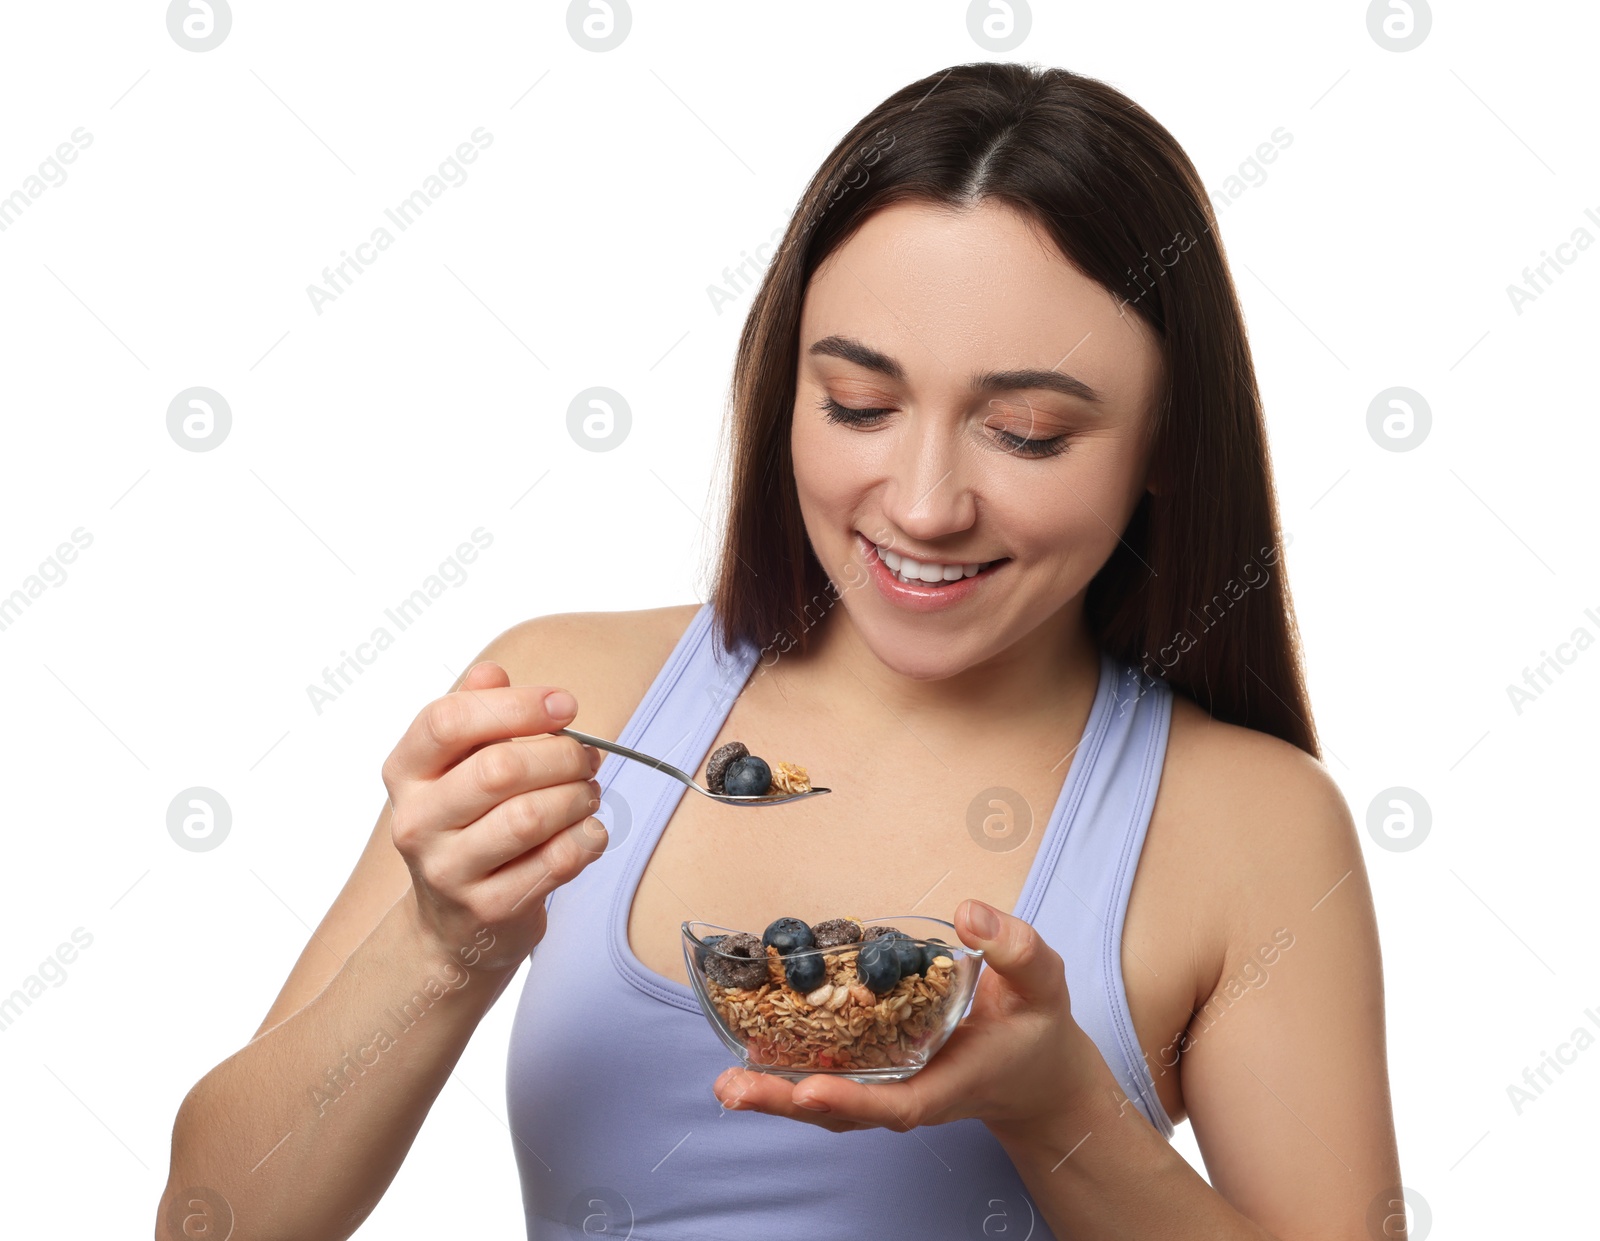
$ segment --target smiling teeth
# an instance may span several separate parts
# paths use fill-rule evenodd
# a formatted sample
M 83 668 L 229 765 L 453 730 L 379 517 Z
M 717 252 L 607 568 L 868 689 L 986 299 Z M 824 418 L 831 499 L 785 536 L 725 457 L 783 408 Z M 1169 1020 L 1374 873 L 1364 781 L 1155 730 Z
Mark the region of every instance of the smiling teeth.
M 881 559 L 901 582 L 909 584 L 929 584 L 955 580 L 973 576 L 993 562 L 980 562 L 965 564 L 944 564 L 918 561 L 878 545 L 874 544 Z

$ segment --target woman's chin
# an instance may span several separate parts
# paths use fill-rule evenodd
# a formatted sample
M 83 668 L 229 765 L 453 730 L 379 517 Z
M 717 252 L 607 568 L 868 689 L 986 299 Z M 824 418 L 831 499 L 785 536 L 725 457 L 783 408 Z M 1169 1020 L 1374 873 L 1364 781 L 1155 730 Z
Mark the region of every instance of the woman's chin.
M 964 671 L 969 663 L 952 659 L 948 646 L 940 648 L 937 643 L 929 643 L 929 649 L 923 650 L 907 647 L 904 643 L 880 645 L 868 639 L 866 644 L 886 670 L 909 680 L 934 681 L 945 679 Z

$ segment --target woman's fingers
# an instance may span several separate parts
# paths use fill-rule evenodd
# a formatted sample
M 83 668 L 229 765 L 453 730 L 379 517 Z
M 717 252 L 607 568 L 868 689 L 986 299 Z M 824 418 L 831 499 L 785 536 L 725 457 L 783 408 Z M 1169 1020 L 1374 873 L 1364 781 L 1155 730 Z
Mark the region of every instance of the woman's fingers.
M 868 1127 L 831 1114 L 802 1108 L 793 1101 L 795 1083 L 760 1073 L 734 1069 L 725 1073 L 717 1081 L 713 1090 L 725 1108 L 732 1110 L 759 1111 L 809 1123 L 838 1132 L 848 1129 Z
M 570 694 L 555 687 L 503 685 L 468 689 L 480 679 L 489 679 L 489 673 L 480 671 L 476 665 L 461 688 L 432 701 L 420 711 L 383 766 L 386 784 L 402 781 L 429 781 L 438 779 L 479 748 L 503 739 L 550 734 L 567 725 L 575 716 L 577 705 Z M 495 679 L 507 679 L 501 669 Z
M 591 862 L 603 854 L 608 838 L 604 825 L 594 818 L 587 818 L 570 826 L 536 849 L 516 859 L 476 885 L 476 898 L 483 907 L 482 911 L 490 921 L 524 916 L 536 906 L 541 906 L 549 892 L 573 879 Z
M 477 881 L 535 849 L 554 844 L 556 836 L 590 818 L 600 807 L 598 783 L 587 779 L 533 789 L 510 797 L 493 806 L 484 816 L 453 835 L 442 850 L 445 860 L 439 877 L 447 884 L 464 884 Z
M 768 1074 L 732 1068 L 718 1078 L 713 1090 L 723 1105 L 731 1110 L 754 1110 L 798 1120 L 837 1132 L 867 1128 L 891 1128 L 902 1131 L 914 1126 L 903 1122 L 905 1099 L 895 1099 L 895 1093 L 907 1084 L 883 1084 L 871 1086 L 818 1074 L 795 1084 Z M 828 1111 L 813 1110 L 798 1102 L 799 1097 L 826 1103 Z
M 429 930 L 445 945 L 460 942 L 463 928 L 493 926 L 500 946 L 495 960 L 513 966 L 545 932 L 544 894 L 572 878 L 604 850 L 607 834 L 592 814 L 599 806 L 599 786 L 590 778 L 600 765 L 600 752 L 571 738 L 552 735 L 575 717 L 578 706 L 570 692 L 543 686 L 513 686 L 503 665 L 485 659 L 474 665 L 452 691 L 422 709 L 383 764 L 381 776 L 389 791 L 391 839 L 406 864 Z
M 430 783 L 420 795 L 421 804 L 434 809 L 426 815 L 435 831 L 468 826 L 490 816 L 504 803 L 529 791 L 572 784 L 584 788 L 598 766 L 596 750 L 568 737 L 545 735 L 498 741 L 472 753 L 442 777 Z
M 1067 1001 L 1064 960 L 1046 943 L 1032 924 L 980 901 L 968 899 L 956 910 L 955 925 L 963 943 L 983 951 L 985 968 L 992 969 L 1024 1004 L 1055 1010 Z

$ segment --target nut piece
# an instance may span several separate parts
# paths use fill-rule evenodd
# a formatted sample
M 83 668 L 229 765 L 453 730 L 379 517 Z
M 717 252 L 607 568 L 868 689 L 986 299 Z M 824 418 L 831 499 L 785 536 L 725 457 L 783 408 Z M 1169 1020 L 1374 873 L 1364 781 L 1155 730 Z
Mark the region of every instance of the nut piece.
M 771 783 L 771 791 L 792 794 L 808 792 L 812 788 L 805 768 L 779 759 L 772 770 Z
M 825 1006 L 833 994 L 832 984 L 825 983 L 805 996 L 807 1003 L 815 1007 Z

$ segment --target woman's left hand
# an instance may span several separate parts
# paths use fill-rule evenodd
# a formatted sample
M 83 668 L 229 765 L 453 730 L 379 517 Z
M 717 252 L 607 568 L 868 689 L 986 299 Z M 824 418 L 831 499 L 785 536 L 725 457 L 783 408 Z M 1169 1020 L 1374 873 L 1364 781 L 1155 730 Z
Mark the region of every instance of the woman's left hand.
M 969 1013 L 925 1067 L 906 1081 L 866 1085 L 829 1074 L 813 1074 L 797 1082 L 736 1067 L 725 1071 L 712 1088 L 725 1108 L 764 1111 L 838 1131 L 878 1127 L 901 1131 L 968 1118 L 982 1119 L 998 1135 L 1022 1136 L 1054 1123 L 1098 1087 L 1110 1072 L 1094 1043 L 1072 1018 L 1062 958 L 1042 940 L 1030 924 L 974 899 L 958 908 L 954 924 L 963 944 L 983 950 L 988 969 L 983 970 Z

